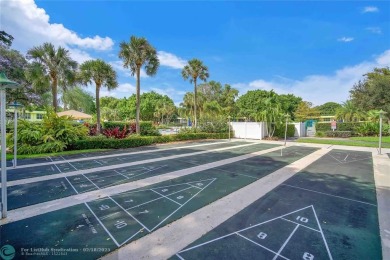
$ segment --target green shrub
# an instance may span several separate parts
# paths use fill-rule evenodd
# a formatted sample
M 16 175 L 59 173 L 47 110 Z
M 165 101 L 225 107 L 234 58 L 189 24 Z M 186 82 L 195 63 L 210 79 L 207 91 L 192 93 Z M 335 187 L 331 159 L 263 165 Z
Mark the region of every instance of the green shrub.
M 321 131 L 316 131 L 315 136 L 318 137 L 324 137 L 325 135 L 325 133 Z
M 357 128 L 357 132 L 359 136 L 378 136 L 380 128 L 379 123 L 370 122 L 366 122 L 362 124 Z M 382 135 L 385 136 L 390 135 L 390 125 L 386 124 L 383 124 L 382 127 Z
M 281 126 L 275 128 L 275 130 L 273 136 L 276 137 L 280 138 L 284 138 L 285 134 L 285 125 L 281 125 Z M 288 124 L 287 127 L 287 137 L 294 137 L 295 130 L 295 126 L 292 124 Z
M 18 154 L 26 154 L 47 153 L 64 151 L 68 145 L 86 137 L 87 136 L 88 128 L 81 124 L 75 125 L 70 117 L 60 116 L 53 112 L 48 112 L 42 122 L 37 123 L 24 120 L 18 120 Z M 8 135 L 10 146 L 13 149 L 13 142 L 9 139 L 12 139 L 14 135 Z
M 73 143 L 69 148 L 73 150 L 94 149 L 111 149 L 128 148 L 149 145 L 156 143 L 164 143 L 168 142 L 185 140 L 208 139 L 224 139 L 228 138 L 228 134 L 220 134 L 198 133 L 191 134 L 182 134 L 162 136 L 136 136 L 138 137 L 131 136 L 127 138 L 118 140 L 116 139 L 108 139 L 88 138 L 84 140 L 79 140 Z
M 219 119 L 215 119 L 213 120 L 209 120 L 199 121 L 199 123 L 198 128 L 200 132 L 209 133 L 227 133 L 229 130 L 229 126 L 226 120 Z
M 329 131 L 325 132 L 326 136 L 329 137 L 346 138 L 352 137 L 351 136 L 351 131 Z
M 339 131 L 351 131 L 352 136 L 353 135 L 356 135 L 358 132 L 358 127 L 365 123 L 363 122 L 337 122 L 337 126 L 336 130 Z M 328 131 L 332 131 L 330 122 L 320 122 L 315 125 L 316 131 L 321 131 L 325 132 Z
M 141 135 L 144 136 L 157 136 L 161 135 L 158 130 L 154 127 L 152 122 L 150 121 L 141 121 L 140 123 L 140 127 Z

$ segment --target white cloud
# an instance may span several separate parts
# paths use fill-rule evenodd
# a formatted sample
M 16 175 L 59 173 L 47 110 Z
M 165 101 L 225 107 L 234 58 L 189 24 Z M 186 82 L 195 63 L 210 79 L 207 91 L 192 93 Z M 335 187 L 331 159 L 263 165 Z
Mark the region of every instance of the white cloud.
M 69 49 L 73 48 L 72 55 L 73 58 L 78 57 L 82 60 L 86 57 L 86 53 L 82 54 L 80 49 L 77 54 L 76 48 L 100 50 L 110 50 L 114 44 L 113 40 L 108 37 L 102 37 L 98 35 L 90 37 L 82 37 L 72 30 L 67 28 L 62 24 L 51 23 L 50 18 L 44 9 L 38 7 L 34 1 L 35 0 L 9 0 L 5 1 L 1 1 L 1 28 L 14 37 L 13 47 L 22 51 L 26 51 L 31 47 L 40 45 L 45 42 L 50 42 L 57 46 L 60 45 Z M 80 58 L 80 55 L 85 57 Z
M 118 85 L 118 87 L 110 91 L 104 88 L 101 89 L 100 94 L 101 97 L 111 97 L 122 98 L 126 96 L 127 97 L 131 96 L 131 95 L 136 93 L 136 87 L 129 83 L 122 83 Z M 141 92 L 142 94 L 142 89 Z
M 275 80 L 267 81 L 262 79 L 258 79 L 247 83 L 240 83 L 232 84 L 232 86 L 240 91 L 240 94 L 244 94 L 249 90 L 261 89 L 268 90 L 274 89 L 274 91 L 280 94 L 292 93 L 293 94 L 301 97 L 305 100 L 312 102 L 316 105 L 320 105 L 327 102 L 341 102 L 346 101 L 349 97 L 349 91 L 353 85 L 363 78 L 363 74 L 371 71 L 376 67 L 383 67 L 390 66 L 390 49 L 389 49 L 371 61 L 365 61 L 356 65 L 342 68 L 329 75 L 309 75 L 301 79 L 289 79 L 277 77 Z
M 350 42 L 354 40 L 354 38 L 352 37 L 341 37 L 343 38 L 339 38 L 338 41 L 345 42 Z
M 364 7 L 362 12 L 365 13 L 378 12 L 379 10 L 377 7 L 373 6 L 368 6 Z
M 119 86 L 115 89 L 115 93 L 116 92 L 126 93 L 130 95 L 136 93 L 136 87 L 129 83 L 121 83 L 123 84 L 119 84 Z
M 368 27 L 365 29 L 375 34 L 382 34 L 382 31 L 380 27 Z
M 186 61 L 183 59 L 173 54 L 163 51 L 158 51 L 158 53 L 157 53 L 160 63 L 160 65 L 170 67 L 176 69 L 181 69 L 186 65 Z

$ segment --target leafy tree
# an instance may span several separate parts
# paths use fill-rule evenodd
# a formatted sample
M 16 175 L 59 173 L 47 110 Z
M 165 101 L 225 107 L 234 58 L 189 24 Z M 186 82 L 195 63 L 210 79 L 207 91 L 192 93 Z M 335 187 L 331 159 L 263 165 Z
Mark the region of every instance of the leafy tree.
M 272 91 L 260 90 L 251 90 L 253 91 L 249 91 L 245 94 L 239 97 L 236 104 L 239 110 L 239 111 L 238 115 L 244 117 L 248 118 L 250 120 L 256 119 L 261 112 L 265 109 L 263 102 L 266 99 L 271 95 L 276 94 Z M 275 99 L 272 101 L 276 102 L 277 100 Z
M 92 114 L 96 113 L 95 103 L 95 99 L 94 98 L 91 94 L 84 90 L 79 87 L 75 87 L 70 90 L 64 93 L 62 97 L 64 101 L 64 110 L 67 109 L 71 109 L 79 111 L 81 111 L 88 114 Z
M 312 103 L 307 101 L 301 101 L 298 106 L 297 110 L 296 110 L 294 115 L 296 120 L 302 122 L 309 119 L 317 119 L 320 117 L 320 113 L 318 109 L 313 107 Z
M 341 108 L 342 106 L 341 104 L 333 102 L 327 102 L 322 105 L 315 107 L 320 113 L 320 115 L 325 116 L 335 115 L 337 110 Z
M 159 66 L 159 62 L 155 48 L 149 44 L 149 42 L 144 38 L 139 38 L 131 35 L 130 42 L 121 42 L 120 47 L 119 58 L 123 59 L 125 68 L 130 68 L 131 74 L 132 76 L 136 75 L 136 96 L 137 100 L 136 105 L 136 133 L 140 135 L 140 126 L 139 122 L 140 118 L 140 70 L 144 65 L 147 75 L 152 76 L 156 74 Z
M 233 88 L 229 85 L 225 84 L 222 90 L 222 94 L 221 97 L 220 102 L 224 116 L 235 116 L 238 111 L 236 104 L 236 100 L 238 96 L 239 92 L 237 89 Z
M 0 45 L 5 45 L 6 47 L 10 47 L 12 44 L 12 42 L 14 38 L 13 36 L 9 34 L 4 31 L 0 31 Z
M 337 110 L 336 112 L 336 116 L 338 119 L 342 119 L 345 122 L 359 121 L 360 119 L 364 117 L 364 113 L 358 109 L 358 107 L 354 105 L 354 104 L 351 100 L 347 100 L 347 101 L 342 103 L 342 107 Z
M 302 100 L 302 98 L 300 97 L 298 97 L 292 94 L 281 94 L 283 95 L 278 95 L 277 99 L 279 104 L 280 104 L 282 112 L 285 114 L 289 114 L 292 118 L 293 121 L 294 119 L 294 113 L 297 109 L 299 104 Z
M 102 60 L 98 59 L 99 60 L 92 60 L 86 61 L 80 66 L 80 70 L 78 78 L 83 85 L 91 84 L 93 80 L 95 84 L 96 90 L 96 101 L 97 123 L 97 134 L 99 134 L 101 130 L 100 107 L 100 88 L 103 86 L 110 90 L 115 89 L 118 85 L 117 80 L 117 76 L 115 71 L 110 64 L 108 64 Z
M 13 101 L 18 101 L 28 108 L 32 106 L 30 104 L 42 105 L 46 105 L 45 100 L 42 96 L 47 90 L 47 88 L 34 88 L 27 79 L 25 75 L 25 71 L 28 66 L 27 60 L 17 51 L 4 46 L 0 45 L 0 70 L 5 72 L 8 78 L 18 83 L 20 87 L 16 89 L 7 89 L 7 103 Z
M 361 111 L 376 110 L 383 110 L 390 114 L 390 70 L 388 66 L 384 68 L 376 68 L 371 72 L 364 75 L 365 79 L 356 83 L 350 91 L 351 96 L 351 100 Z
M 276 128 L 282 124 L 283 122 L 284 115 L 279 102 L 278 104 L 278 96 L 275 92 L 271 91 L 270 90 L 267 97 L 263 100 L 262 101 L 263 109 L 256 115 L 256 119 L 267 123 L 267 128 L 268 136 L 272 138 Z
M 199 79 L 205 81 L 206 81 L 209 76 L 208 68 L 203 64 L 203 62 L 197 59 L 193 59 L 187 62 L 189 63 L 183 68 L 182 72 L 182 76 L 184 80 L 185 80 L 189 79 L 190 83 L 194 83 L 194 103 L 193 101 L 194 107 L 194 123 L 195 129 L 197 126 L 197 80 Z
M 100 103 L 101 107 L 107 107 L 112 109 L 116 109 L 120 101 L 120 99 L 113 97 L 101 97 L 100 99 Z
M 34 60 L 33 61 L 27 74 L 33 85 L 38 88 L 47 87 L 47 82 L 50 80 L 54 111 L 57 111 L 58 107 L 57 94 L 58 90 L 58 86 L 60 86 L 66 90 L 66 87 L 73 85 L 75 78 L 75 72 L 77 68 L 77 62 L 70 58 L 69 51 L 61 47 L 55 48 L 53 44 L 49 43 L 44 43 L 43 45 L 32 48 L 28 52 L 28 57 Z

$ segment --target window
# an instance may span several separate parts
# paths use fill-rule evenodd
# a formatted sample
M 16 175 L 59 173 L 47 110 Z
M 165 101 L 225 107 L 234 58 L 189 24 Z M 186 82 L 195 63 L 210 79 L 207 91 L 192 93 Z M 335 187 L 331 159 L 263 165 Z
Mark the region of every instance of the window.
M 24 119 L 31 119 L 31 114 L 29 113 L 25 113 L 24 115 Z
M 37 114 L 36 117 L 37 115 L 37 119 L 43 119 L 43 114 Z

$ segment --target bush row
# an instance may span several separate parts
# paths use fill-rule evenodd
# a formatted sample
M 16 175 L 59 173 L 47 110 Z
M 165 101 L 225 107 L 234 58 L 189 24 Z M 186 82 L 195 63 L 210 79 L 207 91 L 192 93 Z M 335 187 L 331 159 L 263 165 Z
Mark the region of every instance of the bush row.
M 343 138 L 347 138 L 351 137 L 351 131 L 326 131 L 325 133 L 326 137 L 332 137 Z
M 284 138 L 285 132 L 285 125 L 281 126 L 276 128 L 273 136 L 276 137 L 280 138 Z M 292 124 L 288 124 L 287 127 L 287 137 L 294 137 L 295 130 L 295 126 Z
M 339 131 L 351 131 L 353 135 L 357 130 L 364 122 L 339 122 L 338 121 L 336 130 Z M 318 123 L 315 125 L 316 129 L 316 131 L 320 131 L 324 132 L 328 131 L 332 131 L 331 127 L 331 123 L 325 122 L 327 123 Z
M 220 134 L 198 133 L 192 133 L 190 134 L 179 134 L 175 135 L 155 136 L 139 136 L 131 137 L 124 139 L 111 139 L 95 137 L 84 139 L 86 140 L 79 140 L 75 142 L 68 147 L 69 150 L 99 149 L 119 149 L 136 147 L 154 144 L 155 143 L 163 143 L 175 141 L 191 140 L 204 139 L 224 139 L 228 138 L 228 134 Z

